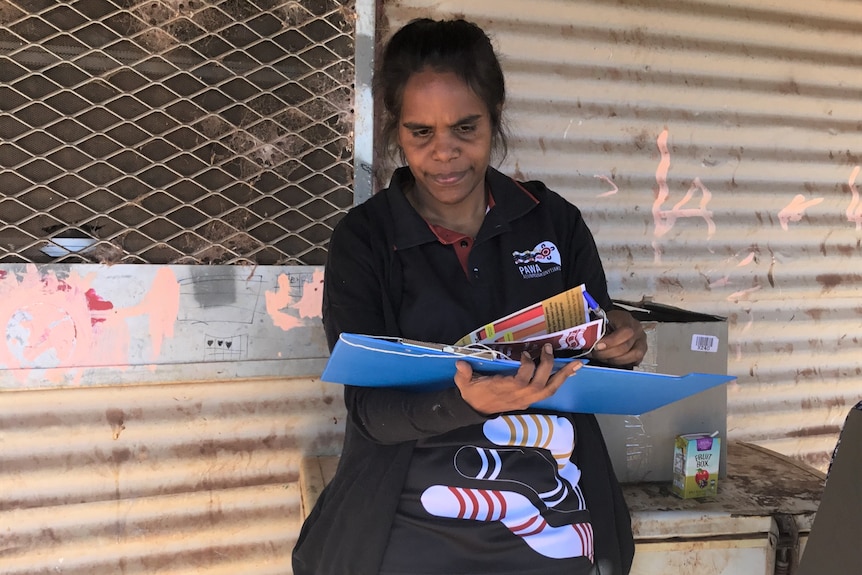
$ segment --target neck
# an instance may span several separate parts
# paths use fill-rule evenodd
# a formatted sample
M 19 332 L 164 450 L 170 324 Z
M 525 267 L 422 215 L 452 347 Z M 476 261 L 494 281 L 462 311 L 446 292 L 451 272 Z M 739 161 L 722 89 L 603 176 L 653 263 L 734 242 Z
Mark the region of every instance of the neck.
M 417 212 L 428 222 L 471 237 L 475 238 L 483 222 L 487 209 L 487 190 L 480 194 L 472 194 L 462 202 L 452 205 L 427 202 L 427 198 L 417 190 L 415 184 L 406 189 L 406 197 Z

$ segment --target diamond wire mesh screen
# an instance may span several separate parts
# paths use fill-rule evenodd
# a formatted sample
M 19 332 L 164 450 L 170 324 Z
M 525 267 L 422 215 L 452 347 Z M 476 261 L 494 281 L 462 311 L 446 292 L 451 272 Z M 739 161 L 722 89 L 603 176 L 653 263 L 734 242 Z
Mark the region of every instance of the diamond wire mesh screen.
M 0 0 L 0 263 L 92 263 L 322 265 L 332 227 L 352 203 L 353 158 L 352 149 L 355 14 L 352 1 L 320 0 L 285 1 L 271 0 L 85 0 L 58 2 L 51 0 Z

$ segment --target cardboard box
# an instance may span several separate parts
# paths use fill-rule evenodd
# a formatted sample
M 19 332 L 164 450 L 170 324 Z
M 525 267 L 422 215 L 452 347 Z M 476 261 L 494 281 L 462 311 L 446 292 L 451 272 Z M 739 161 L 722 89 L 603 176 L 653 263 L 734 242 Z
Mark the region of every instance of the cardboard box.
M 722 439 L 719 478 L 726 477 L 727 392 L 726 385 L 721 385 L 645 414 L 628 416 L 612 415 L 597 415 L 618 479 L 624 483 L 673 481 L 673 453 L 676 436 L 690 433 L 717 432 Z M 727 374 L 727 342 L 728 330 L 726 318 L 689 311 L 669 306 L 644 301 L 615 303 L 645 309 L 649 313 L 633 311 L 633 315 L 641 321 L 646 332 L 649 349 L 641 365 L 635 368 L 644 371 L 677 375 L 684 375 L 693 372 Z

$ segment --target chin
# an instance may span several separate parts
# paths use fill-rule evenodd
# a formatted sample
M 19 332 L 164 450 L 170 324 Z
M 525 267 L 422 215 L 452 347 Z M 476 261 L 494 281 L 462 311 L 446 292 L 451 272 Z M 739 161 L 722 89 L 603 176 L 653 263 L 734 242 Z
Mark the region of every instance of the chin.
M 431 189 L 431 194 L 435 200 L 442 204 L 457 204 L 470 196 L 470 190 L 447 188 Z

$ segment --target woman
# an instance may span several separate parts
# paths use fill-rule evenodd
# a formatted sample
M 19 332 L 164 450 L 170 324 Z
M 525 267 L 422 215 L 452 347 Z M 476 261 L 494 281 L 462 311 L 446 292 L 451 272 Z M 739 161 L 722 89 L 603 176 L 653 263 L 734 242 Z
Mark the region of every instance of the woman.
M 531 410 L 528 406 L 553 394 L 582 365 L 576 361 L 554 373 L 551 349 L 544 349 L 537 363 L 525 356 L 516 375 L 488 377 L 473 373 L 467 362 L 459 362 L 452 387 L 440 392 L 417 393 L 377 388 L 344 388 L 349 420 L 338 470 L 304 525 L 292 559 L 295 574 L 548 574 L 627 573 L 634 555 L 630 519 L 594 416 Z M 342 331 L 450 343 L 479 326 L 582 283 L 602 307 L 610 308 L 605 276 L 594 242 L 578 209 L 538 182 L 518 183 L 489 166 L 493 150 L 506 147 L 501 121 L 506 89 L 498 59 L 485 32 L 470 22 L 421 20 L 409 23 L 389 40 L 375 81 L 386 110 L 385 141 L 394 143 L 407 165 L 395 171 L 389 187 L 351 210 L 333 231 L 325 274 L 323 318 L 330 348 Z M 611 330 L 594 349 L 591 357 L 606 364 L 629 367 L 641 361 L 647 346 L 641 325 L 624 311 L 609 311 Z

